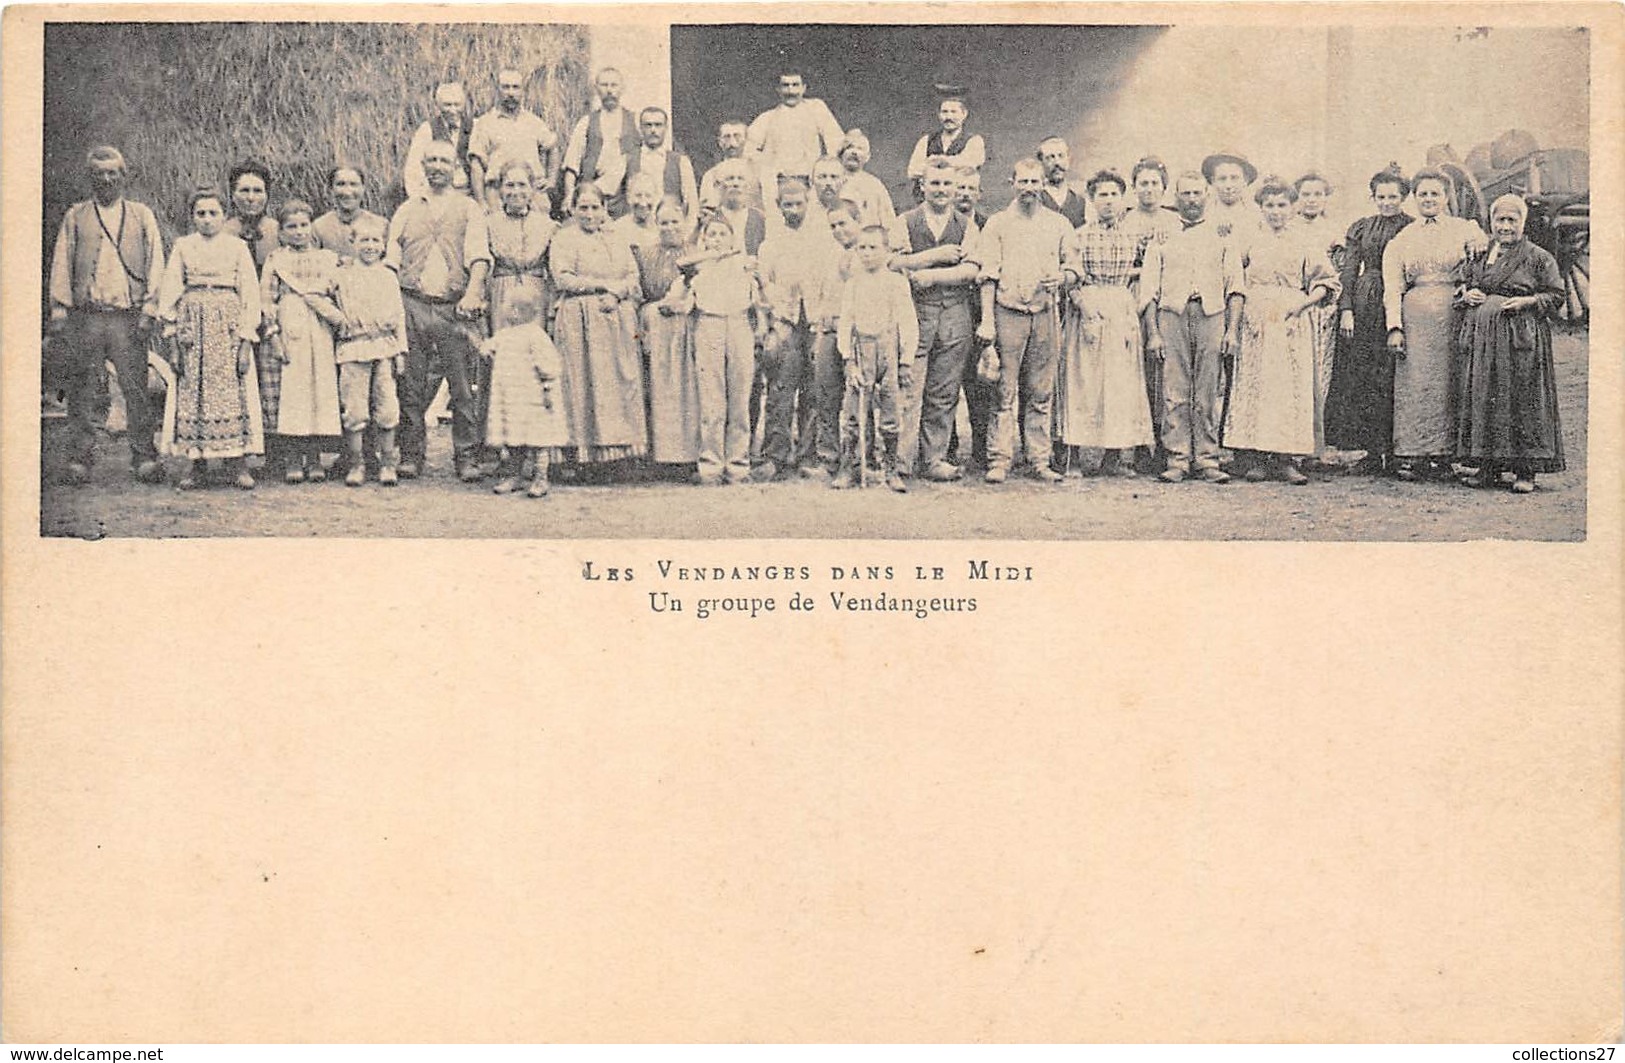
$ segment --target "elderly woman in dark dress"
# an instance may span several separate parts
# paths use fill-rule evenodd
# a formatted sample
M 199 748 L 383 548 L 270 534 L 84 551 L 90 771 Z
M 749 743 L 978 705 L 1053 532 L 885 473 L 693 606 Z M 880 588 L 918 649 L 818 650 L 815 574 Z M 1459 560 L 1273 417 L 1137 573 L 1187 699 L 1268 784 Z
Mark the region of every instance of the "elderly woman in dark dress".
M 1388 349 L 1382 270 L 1383 255 L 1390 240 L 1415 219 L 1401 210 L 1411 186 L 1394 165 L 1370 178 L 1369 189 L 1378 213 L 1357 220 L 1348 230 L 1340 265 L 1339 340 L 1324 408 L 1324 435 L 1327 446 L 1340 450 L 1361 450 L 1367 452 L 1356 471 L 1380 472 L 1392 455 L 1394 354 Z
M 1514 493 L 1533 493 L 1536 473 L 1561 471 L 1565 467 L 1552 352 L 1552 335 L 1548 319 L 1565 298 L 1565 285 L 1553 256 L 1524 237 L 1527 208 L 1521 198 L 1509 194 L 1496 199 L 1491 211 L 1493 242 L 1486 253 L 1470 256 L 1461 273 L 1459 348 L 1461 361 L 1456 394 L 1456 448 L 1462 463 L 1479 466 L 1479 472 L 1465 481 L 1469 486 L 1495 486 L 1503 469 L 1515 474 Z

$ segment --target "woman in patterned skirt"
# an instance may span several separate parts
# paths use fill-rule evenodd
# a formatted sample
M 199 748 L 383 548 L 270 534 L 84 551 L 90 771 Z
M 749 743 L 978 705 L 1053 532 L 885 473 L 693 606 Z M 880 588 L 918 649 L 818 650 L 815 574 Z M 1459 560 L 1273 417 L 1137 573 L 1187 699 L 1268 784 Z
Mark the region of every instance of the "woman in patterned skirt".
M 195 231 L 176 240 L 158 290 L 158 312 L 177 379 L 174 388 L 174 446 L 191 460 L 190 469 L 177 485 L 185 489 L 199 484 L 208 458 L 226 458 L 240 488 L 252 489 L 256 483 L 244 464 L 244 455 L 263 452 L 263 432 L 253 353 L 260 321 L 259 285 L 254 262 L 244 241 L 225 234 L 223 197 L 211 187 L 194 192 L 187 205 Z

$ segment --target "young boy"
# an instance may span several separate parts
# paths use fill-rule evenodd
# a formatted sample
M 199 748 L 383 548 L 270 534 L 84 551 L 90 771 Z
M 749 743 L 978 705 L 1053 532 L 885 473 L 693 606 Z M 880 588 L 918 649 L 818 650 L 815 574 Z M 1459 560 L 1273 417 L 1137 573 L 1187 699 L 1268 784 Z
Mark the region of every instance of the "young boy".
M 376 430 L 380 456 L 378 483 L 393 487 L 398 481 L 395 437 L 401 413 L 396 388 L 396 375 L 405 371 L 407 344 L 405 309 L 395 273 L 383 264 L 387 232 L 381 220 L 362 219 L 355 225 L 354 242 L 357 258 L 339 269 L 335 283 L 337 307 L 343 319 L 338 334 L 334 357 L 339 367 L 341 419 L 350 463 L 344 483 L 355 488 L 365 483 L 363 439 L 369 424 Z
M 856 265 L 844 287 L 838 321 L 837 343 L 842 362 L 846 388 L 842 414 L 842 447 L 839 470 L 831 486 L 837 488 L 851 487 L 861 456 L 857 451 L 866 428 L 861 419 L 865 392 L 871 393 L 877 409 L 880 433 L 885 451 L 885 482 L 893 491 L 906 492 L 907 487 L 898 470 L 898 390 L 912 387 L 912 364 L 918 341 L 918 323 L 908 281 L 900 274 L 888 270 L 889 247 L 885 229 L 879 225 L 864 228 L 856 240 Z

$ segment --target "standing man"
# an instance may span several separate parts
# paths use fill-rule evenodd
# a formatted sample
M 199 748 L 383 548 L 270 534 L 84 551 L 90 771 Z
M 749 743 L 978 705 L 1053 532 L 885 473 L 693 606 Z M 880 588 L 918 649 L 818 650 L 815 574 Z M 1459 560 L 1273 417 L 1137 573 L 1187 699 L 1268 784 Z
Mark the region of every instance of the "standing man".
M 1246 190 L 1257 178 L 1256 168 L 1245 158 L 1237 154 L 1222 152 L 1205 157 L 1200 170 L 1215 195 L 1207 210 L 1209 220 L 1215 225 L 1219 235 L 1228 239 L 1256 230 L 1262 223 L 1257 207 L 1246 195 Z
M 1061 213 L 1042 207 L 1046 169 L 1037 159 L 1025 158 L 1016 162 L 1011 177 L 1017 195 L 1009 206 L 992 217 L 973 247 L 981 289 L 981 320 L 976 333 L 979 340 L 996 342 L 1001 366 L 996 408 L 989 431 L 989 466 L 984 478 L 989 483 L 1004 483 L 1014 461 L 1018 396 L 1022 406 L 1023 434 L 1032 476 L 1046 483 L 1059 483 L 1063 477 L 1051 468 L 1051 412 L 1060 339 L 1058 293 L 1080 277 L 1071 261 L 1073 227 Z
M 581 179 L 595 183 L 605 197 L 605 205 L 612 217 L 621 217 L 626 211 L 624 188 L 628 159 L 640 143 L 636 116 L 620 103 L 624 82 L 619 70 L 607 67 L 598 72 L 594 82 L 599 107 L 577 121 L 572 131 L 563 160 L 562 202 L 557 209 L 566 212 L 570 211 L 576 185 Z
M 699 199 L 692 161 L 674 142 L 669 148 L 666 143 L 669 125 L 668 113 L 657 107 L 646 107 L 639 113 L 638 126 L 640 141 L 630 154 L 627 167 L 627 182 L 639 173 L 648 174 L 657 184 L 663 197 L 677 198 L 691 219 L 697 212 Z
M 918 463 L 929 481 L 944 482 L 960 479 L 961 469 L 946 460 L 965 369 L 974 338 L 977 266 L 968 256 L 978 231 L 973 218 L 954 209 L 958 173 L 948 159 L 938 158 L 923 172 L 924 203 L 900 215 L 893 223 L 888 245 L 899 253 L 891 265 L 909 279 L 918 322 L 919 346 L 913 360 L 917 370 L 910 388 L 900 393 L 900 472 L 910 476 Z
M 981 191 L 980 170 L 961 168 L 956 171 L 955 209 L 973 218 L 979 228 L 986 227 L 987 215 L 980 209 Z
M 1177 484 L 1194 470 L 1206 483 L 1224 484 L 1230 477 L 1220 469 L 1221 361 L 1235 346 L 1243 300 L 1239 254 L 1205 214 L 1208 201 L 1207 179 L 1201 174 L 1187 171 L 1176 181 L 1176 202 L 1183 229 L 1147 246 L 1141 277 L 1141 296 L 1156 323 L 1147 340 L 1148 351 L 1161 357 L 1163 364 L 1162 444 L 1166 454 L 1166 467 L 1159 478 Z
M 1153 241 L 1160 243 L 1182 228 L 1179 212 L 1168 209 L 1163 205 L 1167 189 L 1167 170 L 1161 160 L 1153 156 L 1145 156 L 1138 161 L 1131 172 L 1130 182 L 1135 203 L 1118 224 L 1139 237 L 1142 255 L 1146 246 Z
M 1036 156 L 1042 166 L 1044 177 L 1040 203 L 1049 209 L 1062 215 L 1075 230 L 1087 221 L 1086 199 L 1071 186 L 1069 179 L 1070 157 L 1069 146 L 1062 138 L 1051 136 L 1039 143 Z
M 403 478 L 415 478 L 424 467 L 427 441 L 427 408 L 443 380 L 447 383 L 453 417 L 453 444 L 457 476 L 466 483 L 479 481 L 480 427 L 470 381 L 470 364 L 476 353 L 473 331 L 484 309 L 485 283 L 491 262 L 484 207 L 451 190 L 455 151 L 448 142 L 434 141 L 425 148 L 423 166 L 429 191 L 402 204 L 391 219 L 385 263 L 397 271 L 407 317 L 407 369 L 399 384 L 402 419 L 399 441 L 402 459 L 397 472 Z
M 64 217 L 54 247 L 49 279 L 49 330 L 65 351 L 67 406 L 69 425 L 67 476 L 72 483 L 87 483 L 93 458 L 94 427 L 105 386 L 105 362 L 112 361 L 126 405 L 128 440 L 135 477 L 146 484 L 159 482 L 163 475 L 155 444 L 156 421 L 147 393 L 147 338 L 155 324 L 157 289 L 164 262 L 162 238 L 155 216 L 148 206 L 122 197 L 127 174 L 124 157 L 115 147 L 97 146 L 87 153 L 86 164 L 93 197 L 72 206 Z
M 702 195 L 713 193 L 720 202 L 721 188 L 716 176 L 721 162 L 744 157 L 747 134 L 747 124 L 738 120 L 726 120 L 719 127 L 717 142 L 722 157 L 718 164 L 710 167 L 699 181 L 699 190 Z M 755 163 L 747 159 L 751 172 L 751 186 L 748 191 L 750 204 L 758 209 L 763 209 L 761 180 L 755 169 Z
M 428 190 L 423 167 L 423 154 L 429 143 L 442 140 L 453 145 L 454 171 L 451 186 L 454 191 L 471 195 L 467 161 L 473 123 L 466 113 L 466 96 L 460 83 L 448 82 L 439 85 L 434 92 L 435 113 L 415 131 L 404 162 L 402 181 L 408 199 L 425 194 Z
M 969 462 L 985 469 L 987 462 L 987 435 L 997 390 L 981 379 L 977 372 L 976 344 L 973 344 L 972 355 L 966 359 L 964 386 L 968 440 L 958 432 L 958 418 L 949 460 L 962 466 Z M 957 173 L 955 204 L 956 210 L 972 219 L 978 231 L 985 228 L 988 218 L 980 208 L 981 184 L 980 170 L 960 169 Z M 980 325 L 980 302 L 973 305 L 973 322 Z
M 374 225 L 387 230 L 388 220 L 361 207 L 365 189 L 364 178 L 359 170 L 351 167 L 337 167 L 329 172 L 329 193 L 332 209 L 323 214 L 311 224 L 317 246 L 334 252 L 343 260 L 355 257 L 354 234 L 358 223 Z
M 806 97 L 805 77 L 798 71 L 782 72 L 779 78 L 779 105 L 757 117 L 748 128 L 745 157 L 756 162 L 764 201 L 771 201 L 776 194 L 778 177 L 782 174 L 811 174 L 813 166 L 824 154 L 836 155 L 843 136 L 842 128 L 822 99 Z
M 470 181 L 490 211 L 500 211 L 502 207 L 498 189 L 501 172 L 509 162 L 523 161 L 529 164 L 535 176 L 535 187 L 540 190 L 551 188 L 554 179 L 559 138 L 540 117 L 522 106 L 524 77 L 517 69 L 504 69 L 497 74 L 498 103 L 474 122 L 469 145 Z
M 916 202 L 924 200 L 923 180 L 928 166 L 935 161 L 946 161 L 957 167 L 978 171 L 986 163 L 986 146 L 983 136 L 966 131 L 965 124 L 968 115 L 966 90 L 961 86 L 938 84 L 934 87 L 940 99 L 938 115 L 939 129 L 921 137 L 911 153 L 906 172 L 912 183 Z
M 803 475 L 818 478 L 824 471 L 817 461 L 818 409 L 817 384 L 818 371 L 840 373 L 832 320 L 838 310 L 839 293 L 830 282 L 837 270 L 839 250 L 827 223 L 815 225 L 807 219 L 810 193 L 806 180 L 796 177 L 780 177 L 778 202 L 783 224 L 760 245 L 758 269 L 769 325 L 762 352 L 768 379 L 762 459 L 754 478 L 766 481 L 798 467 Z M 792 447 L 793 430 L 800 434 Z
M 888 227 L 897 215 L 889 192 L 882 181 L 864 168 L 872 155 L 868 136 L 860 129 L 853 128 L 844 134 L 836 153 L 844 172 L 841 196 L 857 204 L 863 216 L 865 226 L 877 225 Z

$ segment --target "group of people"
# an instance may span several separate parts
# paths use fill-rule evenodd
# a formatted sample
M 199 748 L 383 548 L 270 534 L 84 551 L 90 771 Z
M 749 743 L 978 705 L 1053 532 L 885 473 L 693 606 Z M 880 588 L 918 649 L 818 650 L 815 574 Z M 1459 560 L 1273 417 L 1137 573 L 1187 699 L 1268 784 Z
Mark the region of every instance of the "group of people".
M 706 485 L 801 476 L 848 488 L 874 470 L 888 487 L 958 480 L 972 463 L 994 484 L 1017 471 L 1056 484 L 1070 471 L 1225 483 L 1234 471 L 1303 485 L 1305 460 L 1363 450 L 1362 469 L 1407 480 L 1450 475 L 1527 494 L 1539 473 L 1564 468 L 1548 320 L 1565 293 L 1554 259 L 1522 236 L 1527 206 L 1513 195 L 1492 204 L 1492 234 L 1448 213 L 1449 179 L 1435 171 L 1382 170 L 1368 182 L 1375 213 L 1342 231 L 1326 221 L 1331 184 L 1316 172 L 1283 181 L 1224 151 L 1175 176 L 1154 156 L 1072 186 L 1069 145 L 1050 137 L 1008 169 L 1015 198 L 989 217 L 978 206 L 988 141 L 969 130 L 965 90 L 940 85 L 939 127 L 919 139 L 907 167 L 916 203 L 898 212 L 860 129 L 844 129 L 796 72 L 779 77 L 779 104 L 752 121 L 721 124 L 718 163 L 697 179 L 661 108 L 626 109 L 617 70 L 596 75 L 597 106 L 563 139 L 523 106 L 520 73 L 499 72 L 496 107 L 471 121 L 461 86 L 445 84 L 407 151 L 406 199 L 388 219 L 364 209 L 365 175 L 343 164 L 330 172 L 328 211 L 294 198 L 269 211 L 272 174 L 257 162 L 235 166 L 224 190 L 200 186 L 186 202 L 191 229 L 166 254 L 153 211 L 123 196 L 125 160 L 114 147 L 95 147 L 86 158 L 94 195 L 64 217 L 49 275 L 50 329 L 70 351 L 68 478 L 87 479 L 102 364 L 112 362 L 124 396 L 136 477 L 162 481 L 160 450 L 190 459 L 180 486 L 201 484 L 209 459 L 224 459 L 239 487 L 255 486 L 249 454 L 291 484 L 326 479 L 323 451 L 337 449 L 344 482 L 393 484 L 425 474 L 431 400 L 446 385 L 456 477 L 540 498 L 561 461 L 580 479 L 649 464 Z M 145 387 L 149 349 L 169 380 L 160 410 Z

